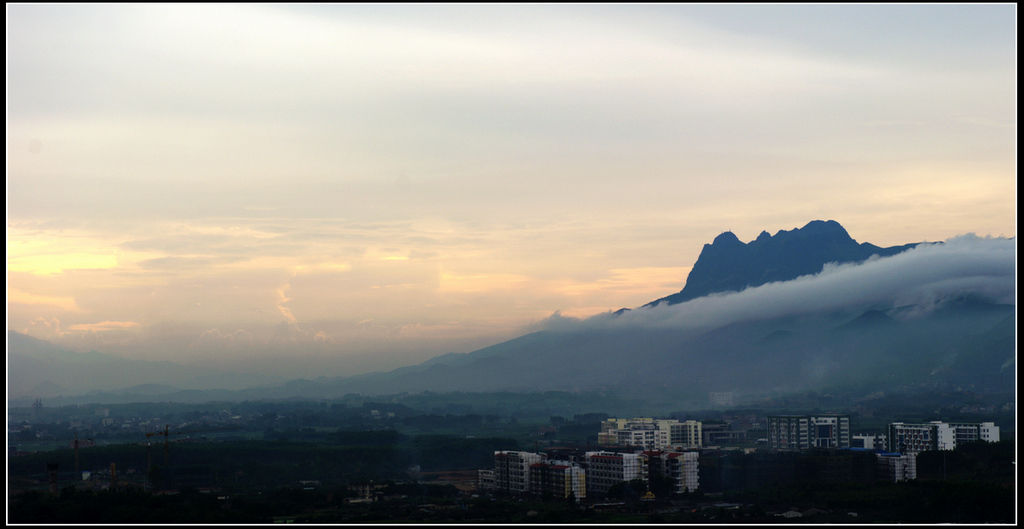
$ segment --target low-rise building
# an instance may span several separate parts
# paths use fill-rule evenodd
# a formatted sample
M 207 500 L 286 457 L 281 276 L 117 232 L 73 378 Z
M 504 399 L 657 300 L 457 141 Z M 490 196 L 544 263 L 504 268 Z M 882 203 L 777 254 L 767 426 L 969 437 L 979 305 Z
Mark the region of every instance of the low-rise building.
M 890 452 L 878 452 L 877 455 L 879 478 L 890 480 L 894 482 L 917 479 L 916 454 L 902 454 Z
M 701 423 L 693 420 L 682 422 L 672 419 L 635 418 L 631 419 L 621 419 L 611 418 L 602 422 L 601 430 L 598 434 L 598 444 L 605 446 L 634 446 L 644 450 L 664 450 L 670 448 L 698 448 L 702 446 L 701 429 Z
M 922 451 L 931 450 L 952 450 L 962 443 L 982 440 L 989 442 L 999 442 L 999 427 L 992 422 L 976 423 L 946 423 L 942 421 L 933 421 L 928 423 L 906 423 L 898 422 L 889 424 L 886 450 L 902 454 L 916 454 Z
M 883 434 L 856 434 L 851 437 L 851 448 L 860 448 L 880 450 L 886 450 L 886 436 Z
M 701 447 L 712 447 L 716 446 L 740 444 L 746 441 L 746 431 L 731 429 L 727 423 L 713 423 L 711 424 L 702 424 L 701 430 L 702 442 Z

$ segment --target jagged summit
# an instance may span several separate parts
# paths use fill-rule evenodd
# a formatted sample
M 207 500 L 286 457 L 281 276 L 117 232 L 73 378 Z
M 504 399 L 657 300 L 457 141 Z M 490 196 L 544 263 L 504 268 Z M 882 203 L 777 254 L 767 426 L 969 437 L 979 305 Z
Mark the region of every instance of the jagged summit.
M 916 245 L 912 244 L 883 248 L 867 243 L 857 243 L 839 223 L 833 220 L 813 220 L 801 228 L 779 231 L 773 236 L 764 230 L 754 241 L 744 244 L 730 230 L 719 235 L 709 244 L 705 244 L 687 279 L 684 289 L 677 293 L 651 302 L 646 307 L 664 302 L 676 304 L 714 293 L 735 291 L 772 282 L 790 280 L 801 276 L 820 272 L 826 263 L 839 263 L 860 262 L 874 255 L 885 256 L 896 255 Z

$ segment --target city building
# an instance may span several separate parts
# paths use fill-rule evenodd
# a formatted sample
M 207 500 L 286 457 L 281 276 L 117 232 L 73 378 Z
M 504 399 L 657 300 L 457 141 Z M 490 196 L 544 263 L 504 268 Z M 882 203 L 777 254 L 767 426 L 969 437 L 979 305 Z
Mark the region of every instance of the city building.
M 954 450 L 958 444 L 975 441 L 997 442 L 999 438 L 999 427 L 992 422 L 978 423 L 947 423 L 939 421 L 918 424 L 897 422 L 889 425 L 886 450 L 902 454 L 916 454 L 922 451 L 931 450 Z
M 495 471 L 494 469 L 478 469 L 478 478 L 477 485 L 479 490 L 486 491 L 497 491 L 498 489 L 497 481 Z
M 768 417 L 767 434 L 768 448 L 779 450 L 805 450 L 813 448 L 850 448 L 850 420 L 848 415 L 777 415 Z
M 535 453 L 516 451 L 494 451 L 494 481 L 496 490 L 513 494 L 525 494 L 529 492 L 530 482 L 530 469 L 531 465 L 542 462 L 542 455 Z
M 530 493 L 541 498 L 573 498 L 577 501 L 586 497 L 586 472 L 578 465 L 568 461 L 543 461 L 530 466 Z
M 851 437 L 851 448 L 860 448 L 880 450 L 886 450 L 886 436 L 882 434 L 856 434 Z
M 622 419 L 611 418 L 602 422 L 601 430 L 598 435 L 598 444 L 606 446 L 634 446 L 646 450 L 665 450 L 671 448 L 683 449 L 688 448 L 698 448 L 702 446 L 702 431 L 700 422 L 691 420 L 683 422 L 672 419 L 662 419 L 644 418 Z
M 729 425 L 725 423 L 713 423 L 709 424 L 702 424 L 701 429 L 702 443 L 701 447 L 709 447 L 743 443 L 746 439 L 746 432 L 741 430 L 736 430 L 730 429 Z
M 669 446 L 676 448 L 691 449 L 698 449 L 703 446 L 702 427 L 702 423 L 694 420 L 689 420 L 669 425 L 670 436 L 669 441 Z
M 646 455 L 642 453 L 620 453 L 600 451 L 586 452 L 586 491 L 592 496 L 604 496 L 612 486 L 624 481 L 630 481 L 635 479 L 648 480 L 648 463 Z
M 696 450 L 686 452 L 651 452 L 646 454 L 649 462 L 649 476 L 657 475 L 669 478 L 673 484 L 673 493 L 682 493 L 696 490 L 699 486 L 699 454 Z
M 940 449 L 939 437 L 943 438 L 942 446 L 949 446 L 952 441 L 952 433 L 947 425 L 942 425 L 934 423 L 920 424 L 893 423 L 889 425 L 887 440 L 887 451 L 902 454 L 916 454 L 923 451 Z
M 901 481 L 917 479 L 916 458 L 916 454 L 902 454 L 890 452 L 878 452 L 877 455 L 879 479 L 885 478 L 894 482 Z
M 709 392 L 709 404 L 714 407 L 730 407 L 734 405 L 733 392 Z
M 998 442 L 1000 439 L 1000 432 L 999 427 L 992 422 L 985 422 L 981 423 L 950 423 L 950 426 L 953 431 L 954 443 L 954 447 L 960 444 L 968 442 L 977 441 Z

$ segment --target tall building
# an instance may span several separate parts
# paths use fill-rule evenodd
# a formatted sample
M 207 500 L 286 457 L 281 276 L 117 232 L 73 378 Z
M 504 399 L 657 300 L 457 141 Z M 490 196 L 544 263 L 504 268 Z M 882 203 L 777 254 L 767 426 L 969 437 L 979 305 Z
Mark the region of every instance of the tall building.
M 669 446 L 679 448 L 700 448 L 703 446 L 702 439 L 702 423 L 694 420 L 688 420 L 681 423 L 677 423 L 669 425 L 670 437 L 669 442 Z
M 612 486 L 624 481 L 630 481 L 636 479 L 648 480 L 648 467 L 647 456 L 641 453 L 618 453 L 598 451 L 586 453 L 586 489 L 589 495 L 604 496 Z
M 650 475 L 659 475 L 669 478 L 673 484 L 673 493 L 682 493 L 696 490 L 699 486 L 699 453 L 694 451 L 686 452 L 657 452 L 649 453 Z
M 562 499 L 573 497 L 578 501 L 586 497 L 586 473 L 578 464 L 566 461 L 543 461 L 530 466 L 530 493 L 543 498 L 558 498 Z
M 542 455 L 535 453 L 516 451 L 495 451 L 494 456 L 495 465 L 493 478 L 497 490 L 513 494 L 525 494 L 529 492 L 530 480 L 530 468 L 532 464 L 542 462 Z
M 951 446 L 952 440 L 952 433 L 948 426 L 934 423 L 920 424 L 908 424 L 899 422 L 889 424 L 887 439 L 887 450 L 894 453 L 905 454 L 916 454 L 923 451 L 940 449 L 942 447 Z M 943 440 L 940 446 L 940 436 Z
M 768 417 L 767 437 L 769 449 L 788 450 L 804 450 L 812 448 L 850 448 L 850 432 L 849 415 L 778 415 Z

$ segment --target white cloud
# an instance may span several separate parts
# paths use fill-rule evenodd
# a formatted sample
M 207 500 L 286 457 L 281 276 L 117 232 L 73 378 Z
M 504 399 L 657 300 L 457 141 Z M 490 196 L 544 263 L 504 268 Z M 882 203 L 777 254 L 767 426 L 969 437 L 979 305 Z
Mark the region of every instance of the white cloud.
M 876 257 L 860 264 L 826 265 L 821 273 L 784 282 L 771 283 L 733 293 L 720 293 L 678 304 L 636 309 L 614 318 L 604 315 L 581 321 L 563 317 L 558 312 L 543 323 L 552 330 L 569 330 L 587 326 L 667 327 L 700 330 L 722 326 L 733 322 L 807 314 L 821 314 L 872 309 L 888 310 L 913 305 L 919 313 L 933 310 L 952 297 L 973 294 L 994 303 L 1015 304 L 1016 283 L 1016 240 L 966 235 L 950 239 L 943 243 L 922 244 L 898 255 L 882 258 Z M 916 314 L 911 310 L 904 317 Z

